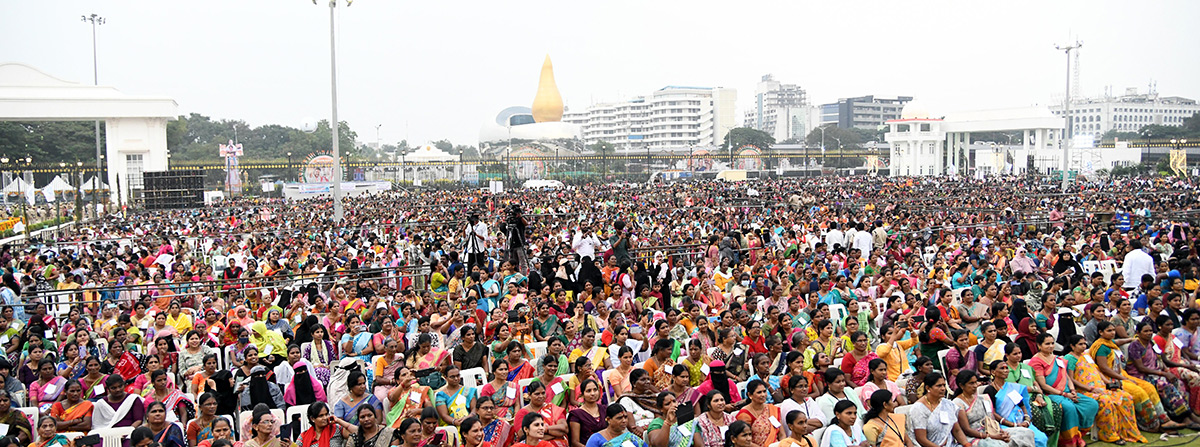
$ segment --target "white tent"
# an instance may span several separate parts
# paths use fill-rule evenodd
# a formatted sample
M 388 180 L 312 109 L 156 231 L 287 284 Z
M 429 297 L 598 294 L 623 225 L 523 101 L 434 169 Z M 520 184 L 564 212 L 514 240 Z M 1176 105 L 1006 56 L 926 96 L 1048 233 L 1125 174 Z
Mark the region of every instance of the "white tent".
M 425 145 L 409 153 L 405 156 L 407 162 L 426 162 L 449 161 L 453 161 L 458 158 L 431 145 Z
M 36 200 L 36 193 L 35 189 L 31 183 L 25 181 L 19 177 L 15 177 L 8 185 L 3 188 L 4 200 L 7 202 L 20 200 L 20 195 L 24 195 L 28 203 L 34 204 Z
M 51 182 L 41 189 L 48 190 L 56 192 L 61 191 L 72 191 L 76 189 L 60 176 L 55 176 Z
M 108 188 L 108 185 L 102 182 L 95 176 L 94 176 L 83 183 L 82 187 L 84 191 L 100 190 L 104 190 Z
M 21 193 L 27 190 L 33 189 L 31 185 L 19 177 L 14 177 L 12 181 L 8 185 L 3 188 L 2 192 L 6 195 L 10 193 Z

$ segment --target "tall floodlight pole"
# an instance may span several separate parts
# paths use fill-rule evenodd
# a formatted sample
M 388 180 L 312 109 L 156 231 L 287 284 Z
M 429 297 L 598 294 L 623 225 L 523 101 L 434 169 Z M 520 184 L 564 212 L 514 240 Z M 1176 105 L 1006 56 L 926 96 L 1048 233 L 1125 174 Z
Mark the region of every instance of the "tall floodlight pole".
M 329 0 L 330 22 L 330 49 L 331 71 L 331 97 L 332 119 L 331 123 L 332 147 L 332 156 L 334 160 L 333 184 L 332 193 L 334 214 L 333 219 L 340 222 L 344 216 L 343 205 L 341 201 L 341 191 L 342 171 L 339 146 L 339 123 L 337 115 L 338 104 L 337 99 L 337 79 L 335 9 L 339 0 Z M 350 6 L 353 0 L 347 0 L 345 5 Z M 318 2 L 314 0 L 314 5 Z
M 93 61 L 94 85 L 98 85 L 98 67 L 97 44 L 97 39 L 96 26 L 105 24 L 105 19 L 97 14 L 82 15 L 82 21 L 92 25 L 93 48 Z M 96 176 L 98 180 L 102 170 L 102 163 L 100 133 L 100 120 L 94 121 L 94 129 L 96 156 Z M 98 218 L 100 210 L 96 205 L 99 192 L 98 185 L 94 187 L 92 199 L 94 212 Z
M 1081 41 L 1076 41 L 1073 45 L 1063 46 L 1055 45 L 1056 49 L 1065 52 L 1067 65 L 1066 74 L 1066 87 L 1064 99 L 1064 130 L 1062 146 L 1062 188 L 1065 192 L 1069 185 L 1068 175 L 1069 163 L 1069 153 L 1071 141 L 1072 128 L 1071 111 L 1071 92 L 1070 88 L 1071 78 L 1070 62 L 1071 58 L 1071 51 L 1076 50 L 1082 46 Z

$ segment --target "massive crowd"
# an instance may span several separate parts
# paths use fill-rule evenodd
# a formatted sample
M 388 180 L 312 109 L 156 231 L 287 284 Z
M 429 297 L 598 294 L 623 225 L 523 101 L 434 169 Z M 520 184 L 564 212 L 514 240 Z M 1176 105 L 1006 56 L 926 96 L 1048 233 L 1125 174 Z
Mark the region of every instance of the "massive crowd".
M 23 242 L 0 247 L 0 342 L 6 353 L 0 364 L 0 445 L 51 447 L 86 442 L 81 434 L 135 426 L 126 443 L 136 447 L 263 447 L 293 443 L 302 447 L 607 447 L 1082 446 L 1093 440 L 1123 444 L 1200 427 L 1200 275 L 1192 210 L 1198 209 L 1195 180 L 1138 178 L 1074 185 L 1068 192 L 1033 179 L 894 179 L 857 177 L 678 183 L 653 186 L 597 185 L 540 191 L 403 191 L 346 199 L 346 220 L 334 223 L 330 200 L 242 199 L 213 207 L 112 216 L 73 228 L 58 242 Z

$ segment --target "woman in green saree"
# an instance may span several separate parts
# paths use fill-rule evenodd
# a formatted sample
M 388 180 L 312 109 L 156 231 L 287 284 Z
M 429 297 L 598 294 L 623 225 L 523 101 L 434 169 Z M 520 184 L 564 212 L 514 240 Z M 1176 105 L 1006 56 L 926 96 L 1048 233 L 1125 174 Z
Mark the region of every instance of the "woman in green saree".
M 5 424 L 8 428 L 7 432 L 0 435 L 19 438 L 21 445 L 28 445 L 32 440 L 32 426 L 24 413 L 11 406 L 12 401 L 10 393 L 6 391 L 0 391 L 0 423 Z

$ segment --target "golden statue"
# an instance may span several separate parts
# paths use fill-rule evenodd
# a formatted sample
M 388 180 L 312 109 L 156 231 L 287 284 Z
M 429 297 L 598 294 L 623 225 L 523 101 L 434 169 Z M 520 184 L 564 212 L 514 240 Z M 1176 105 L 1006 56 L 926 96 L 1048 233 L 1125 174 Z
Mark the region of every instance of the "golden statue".
M 537 92 L 532 105 L 532 114 L 535 121 L 539 123 L 550 122 L 557 122 L 561 121 L 564 107 L 562 99 L 555 82 L 551 60 L 547 54 L 542 68 L 539 82 Z

